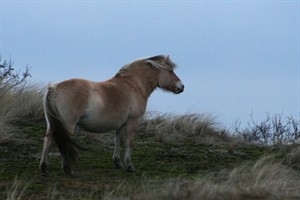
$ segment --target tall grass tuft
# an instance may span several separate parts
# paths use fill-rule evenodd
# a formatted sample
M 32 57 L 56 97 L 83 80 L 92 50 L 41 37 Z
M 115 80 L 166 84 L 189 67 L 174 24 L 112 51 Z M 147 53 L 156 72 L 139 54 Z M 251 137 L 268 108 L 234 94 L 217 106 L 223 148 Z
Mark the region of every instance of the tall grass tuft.
M 201 142 L 211 143 L 219 141 L 225 142 L 229 137 L 226 131 L 218 128 L 218 124 L 215 119 L 215 118 L 210 115 L 204 114 L 190 114 L 180 115 L 176 116 L 168 114 L 162 114 L 148 113 L 142 121 L 138 131 L 139 134 L 145 136 L 155 136 L 159 137 L 161 141 L 176 141 L 188 138 L 192 138 L 197 140 Z
M 0 96 L 1 100 L 0 105 L 0 121 L 8 123 L 16 123 L 20 120 L 25 119 L 33 119 L 42 118 L 44 114 L 43 113 L 43 107 L 42 102 L 43 94 L 42 90 L 37 86 L 33 85 L 31 86 L 24 86 L 15 90 L 11 90 L 7 88 L 0 90 Z
M 28 183 L 24 185 L 24 183 L 16 177 L 11 187 L 8 189 L 7 194 L 7 200 L 19 200 L 23 199 L 24 194 L 28 188 L 28 185 L 29 187 L 30 183 Z
M 26 120 L 40 120 L 44 118 L 43 106 L 42 102 L 43 94 L 43 90 L 39 86 L 35 85 L 27 85 L 20 87 L 14 88 L 8 85 L 0 87 L 0 122 L 1 126 L 0 135 L 0 141 L 8 137 L 11 133 L 16 131 L 10 131 L 16 128 L 16 125 Z
M 189 183 L 188 186 L 172 186 L 165 197 L 165 199 L 217 199 L 232 200 L 255 199 L 300 199 L 300 178 L 299 173 L 275 161 L 274 156 L 268 156 L 260 159 L 254 164 L 249 163 L 236 168 L 229 172 L 224 176 L 222 177 L 222 181 L 218 180 L 221 178 L 213 174 L 207 175 Z
M 299 170 L 300 168 L 300 147 L 299 145 L 295 145 L 297 146 L 293 147 L 288 155 L 288 163 L 291 167 Z

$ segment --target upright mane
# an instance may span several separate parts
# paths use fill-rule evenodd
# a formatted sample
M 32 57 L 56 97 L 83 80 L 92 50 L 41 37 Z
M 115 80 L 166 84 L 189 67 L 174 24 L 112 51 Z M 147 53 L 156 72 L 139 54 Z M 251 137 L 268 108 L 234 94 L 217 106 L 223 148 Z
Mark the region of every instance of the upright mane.
M 148 63 L 149 63 L 153 66 L 159 69 L 164 69 L 169 71 L 173 71 L 174 69 L 175 67 L 176 69 L 176 64 L 172 61 L 171 60 L 169 56 L 162 55 L 158 55 L 156 56 L 152 56 L 154 57 L 147 58 L 145 62 Z
M 127 64 L 123 66 L 115 76 L 116 77 L 126 74 L 126 73 L 133 65 L 133 63 L 140 62 L 142 63 L 140 64 L 147 63 L 156 68 L 165 70 L 172 71 L 176 68 L 176 64 L 171 60 L 169 56 L 162 55 L 158 55 L 152 57 L 139 59 Z

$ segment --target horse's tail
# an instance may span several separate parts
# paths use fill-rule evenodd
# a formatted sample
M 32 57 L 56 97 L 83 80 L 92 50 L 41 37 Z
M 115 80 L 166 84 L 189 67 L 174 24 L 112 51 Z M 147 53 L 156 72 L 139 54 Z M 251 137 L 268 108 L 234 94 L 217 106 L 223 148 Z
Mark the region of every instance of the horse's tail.
M 48 122 L 48 127 L 51 131 L 51 134 L 60 152 L 64 159 L 68 162 L 75 162 L 78 160 L 79 156 L 76 150 L 76 148 L 81 149 L 85 149 L 75 142 L 70 138 L 71 133 L 66 129 L 61 121 L 60 116 L 55 103 L 56 93 L 55 88 L 50 86 L 49 86 L 44 99 L 44 105 L 45 115 Z

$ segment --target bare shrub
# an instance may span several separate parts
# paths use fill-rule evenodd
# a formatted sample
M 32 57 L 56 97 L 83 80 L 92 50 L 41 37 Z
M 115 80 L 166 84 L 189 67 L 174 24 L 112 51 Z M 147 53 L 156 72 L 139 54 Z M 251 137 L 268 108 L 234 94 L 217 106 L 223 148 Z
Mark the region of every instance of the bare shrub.
M 11 60 L 7 61 L 6 60 L 2 61 L 0 57 L 0 60 L 0 115 L 0 120 L 2 124 L 16 122 L 23 118 L 32 118 L 41 117 L 43 112 L 42 107 L 42 98 L 43 94 L 41 89 L 37 85 L 33 86 L 33 85 L 29 86 L 25 84 L 27 84 L 27 79 L 31 77 L 28 67 L 26 67 L 22 73 L 21 70 L 17 70 L 13 67 L 13 63 Z
M 31 75 L 29 71 L 28 66 L 24 69 L 26 70 L 22 72 L 19 70 L 17 72 L 13 66 L 13 63 L 11 59 L 9 61 L 5 60 L 4 59 L 3 63 L 0 56 L 0 91 L 2 90 L 13 89 L 17 87 L 25 84 L 27 79 L 30 77 L 31 77 Z
M 248 127 L 241 130 L 240 126 L 240 122 L 237 122 L 235 126 L 235 132 L 241 136 L 245 141 L 253 144 L 274 145 L 278 145 L 295 143 L 300 136 L 300 122 L 296 120 L 292 117 L 288 117 L 284 119 L 282 116 L 277 114 L 272 117 L 271 118 L 268 114 L 267 119 L 259 123 L 255 121 L 251 114 L 251 122 L 248 122 Z
M 6 140 L 14 134 L 16 128 L 15 124 L 16 124 L 24 120 L 31 119 L 43 118 L 44 115 L 43 112 L 42 100 L 43 92 L 38 85 L 27 85 L 27 79 L 31 77 L 28 67 L 22 72 L 21 70 L 17 70 L 13 67 L 13 63 L 11 60 L 7 61 L 6 60 L 2 61 L 0 57 L 0 123 L 1 127 L 0 134 L 0 141 Z

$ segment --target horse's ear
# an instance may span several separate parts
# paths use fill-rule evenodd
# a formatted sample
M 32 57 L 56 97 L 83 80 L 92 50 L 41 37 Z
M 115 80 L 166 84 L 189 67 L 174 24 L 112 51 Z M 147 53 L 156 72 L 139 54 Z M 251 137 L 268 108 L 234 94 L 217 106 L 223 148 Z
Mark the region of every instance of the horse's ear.
M 164 63 L 169 64 L 170 60 L 170 56 L 168 54 L 166 57 L 165 55 L 164 62 Z
M 150 65 L 158 69 L 163 68 L 165 68 L 162 64 L 157 61 L 151 60 L 152 59 L 148 59 L 144 62 L 151 64 Z
M 161 56 L 157 56 L 146 59 L 146 61 L 145 62 L 150 64 L 154 67 L 158 69 L 163 69 L 171 71 L 169 70 L 171 70 L 167 65 L 166 67 L 166 63 L 168 66 L 169 60 L 169 56 L 163 56 L 159 55 Z
M 172 61 L 171 60 L 169 55 L 168 54 L 165 58 L 165 60 L 164 60 L 167 65 L 174 69 L 175 67 L 176 69 L 176 64 Z

